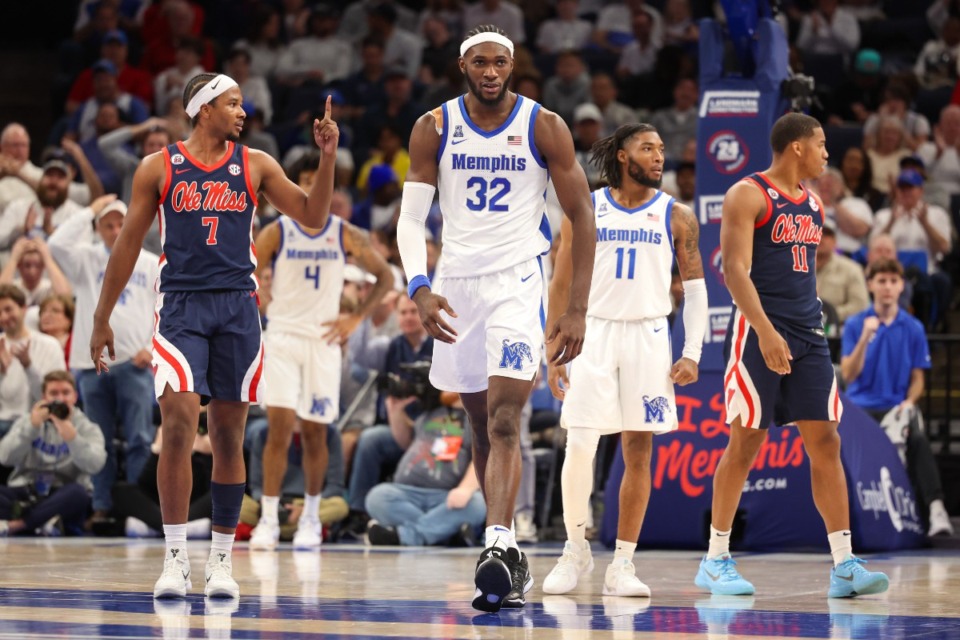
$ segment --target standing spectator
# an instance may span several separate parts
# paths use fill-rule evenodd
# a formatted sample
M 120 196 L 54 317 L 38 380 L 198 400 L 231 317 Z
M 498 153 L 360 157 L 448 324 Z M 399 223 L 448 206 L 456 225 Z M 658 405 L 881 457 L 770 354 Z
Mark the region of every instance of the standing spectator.
M 673 91 L 673 106 L 655 111 L 649 121 L 657 130 L 665 144 L 665 154 L 667 159 L 671 161 L 679 161 L 685 146 L 691 139 L 696 139 L 697 119 L 698 86 L 695 80 L 687 78 L 681 78 L 675 85 Z
M 960 123 L 960 106 L 954 104 L 946 106 L 941 112 L 939 122 L 934 126 L 933 140 L 925 143 L 918 149 L 917 154 L 926 166 L 926 176 L 929 181 L 927 188 L 927 196 L 930 201 L 944 208 L 950 208 L 950 196 L 960 193 Z
M 397 8 L 391 3 L 383 3 L 373 7 L 368 11 L 367 18 L 370 35 L 380 39 L 384 44 L 384 63 L 388 66 L 399 66 L 405 68 L 407 77 L 412 80 L 416 78 L 421 66 L 423 43 L 415 34 L 397 25 L 398 17 Z
M 576 51 L 564 51 L 557 56 L 555 63 L 555 75 L 546 80 L 543 91 L 543 106 L 553 111 L 559 115 L 568 123 L 572 123 L 574 109 L 579 105 L 590 101 L 590 78 L 583 60 Z
M 69 360 L 73 323 L 75 315 L 75 307 L 72 295 L 51 294 L 39 303 L 38 323 L 40 332 L 56 339 L 63 349 L 67 369 L 71 365 Z
M 375 485 L 366 498 L 366 509 L 371 518 L 368 534 L 370 544 L 415 546 L 445 544 L 466 525 L 472 532 L 485 522 L 486 508 L 472 461 L 472 433 L 461 405 L 456 394 L 446 393 L 440 396 L 448 401 L 448 407 L 442 406 L 421 415 L 414 421 L 402 410 L 390 411 L 390 429 L 400 447 L 405 449 L 392 482 Z M 412 397 L 394 401 L 401 408 L 417 399 Z
M 899 307 L 897 301 L 903 289 L 903 269 L 896 260 L 880 260 L 869 265 L 867 271 L 868 285 L 874 299 L 872 307 L 849 319 L 843 331 L 841 369 L 847 384 L 846 395 L 852 401 L 881 421 L 891 411 L 915 411 L 924 390 L 924 371 L 931 367 L 928 343 L 922 324 Z M 906 435 L 906 467 L 912 483 L 923 505 L 929 513 L 929 535 L 952 534 L 953 530 L 943 502 L 944 496 L 937 465 L 928 440 L 918 428 L 910 427 Z
M 154 92 L 152 80 L 149 73 L 128 63 L 128 37 L 122 30 L 111 30 L 104 35 L 100 50 L 100 58 L 111 61 L 118 70 L 117 82 L 121 91 L 135 96 L 147 105 L 152 105 L 154 100 Z M 94 95 L 93 76 L 93 69 L 88 67 L 81 72 L 74 82 L 67 97 L 65 111 L 70 114 Z
M 105 466 L 94 478 L 94 520 L 105 518 L 112 505 L 111 493 L 117 471 L 114 437 L 118 422 L 123 425 L 126 448 L 126 480 L 136 482 L 149 455 L 152 441 L 153 386 L 151 342 L 156 298 L 154 288 L 158 275 L 158 256 L 142 249 L 129 282 L 121 295 L 114 313 L 116 359 L 111 364 L 109 371 L 98 375 L 88 352 L 94 310 L 100 295 L 102 279 L 109 257 L 123 224 L 127 205 L 106 195 L 72 216 L 50 237 L 50 250 L 76 291 L 77 311 L 70 360 L 78 371 L 78 382 L 87 412 L 103 431 L 108 456 Z M 77 241 L 78 229 L 90 227 L 95 222 L 102 244 Z
M 29 533 L 47 524 L 54 518 L 60 518 L 60 526 L 69 531 L 80 528 L 90 505 L 90 476 L 102 468 L 106 455 L 103 436 L 97 426 L 75 406 L 77 398 L 75 382 L 71 374 L 64 370 L 54 370 L 44 375 L 41 388 L 42 399 L 34 404 L 30 412 L 18 418 L 0 444 L 0 464 L 15 466 L 7 487 L 0 487 L 0 536 Z M 30 503 L 25 512 L 13 520 L 15 503 Z
M 829 219 L 822 229 L 822 237 L 816 251 L 816 281 L 818 296 L 822 301 L 831 305 L 836 312 L 841 326 L 849 317 L 866 309 L 870 303 L 862 268 L 851 259 L 836 252 L 837 242 L 836 232 Z M 839 327 L 830 327 L 830 333 L 834 335 L 834 331 L 839 331 Z
M 463 14 L 463 23 L 464 31 L 468 32 L 479 25 L 492 24 L 503 30 L 508 38 L 517 45 L 525 43 L 526 37 L 522 10 L 515 4 L 506 0 L 478 0 L 465 8 Z
M 54 370 L 65 369 L 63 350 L 55 339 L 28 329 L 24 323 L 26 300 L 22 290 L 12 285 L 0 285 L 0 329 L 4 333 L 0 338 L 0 435 L 5 434 L 15 420 L 30 413 L 31 407 L 42 395 L 42 382 L 45 375 Z
M 275 71 L 276 80 L 280 83 L 289 86 L 300 86 L 306 83 L 326 84 L 347 78 L 351 70 L 353 51 L 348 41 L 337 34 L 339 11 L 331 5 L 318 5 L 310 11 L 307 32 L 304 36 L 293 40 L 279 58 Z M 246 92 L 242 92 L 244 99 L 248 99 Z
M 0 273 L 0 284 L 12 284 L 20 288 L 25 294 L 27 307 L 34 307 L 50 295 L 60 295 L 72 298 L 72 289 L 65 276 L 51 256 L 45 241 L 40 238 L 21 237 L 14 244 L 10 258 Z
M 34 196 L 17 200 L 9 204 L 0 219 L 0 251 L 8 252 L 19 237 L 49 237 L 53 230 L 74 212 L 82 208 L 79 204 L 67 198 L 68 188 L 74 174 L 73 168 L 68 164 L 63 155 L 54 155 L 44 165 L 41 177 Z M 81 239 L 92 238 L 92 230 L 81 230 Z
M 927 140 L 930 134 L 930 124 L 926 117 L 910 109 L 911 96 L 910 91 L 904 84 L 891 82 L 884 91 L 883 100 L 876 113 L 867 118 L 864 127 L 864 146 L 868 149 L 879 146 L 881 133 L 880 129 L 882 118 L 893 118 L 899 121 L 902 127 L 904 138 L 902 145 L 914 151 Z
M 0 215 L 12 200 L 23 198 L 35 198 L 36 187 L 44 171 L 30 161 L 30 137 L 23 125 L 13 122 L 5 126 L 0 136 Z M 102 194 L 101 185 L 94 180 L 90 184 L 73 182 L 72 177 L 68 189 L 68 198 L 83 206 L 90 203 L 92 194 L 91 189 L 98 190 L 94 198 Z M 84 158 L 74 158 L 80 167 L 85 180 L 90 176 L 91 180 L 95 173 Z
M 858 49 L 860 41 L 860 29 L 856 18 L 839 4 L 839 0 L 818 0 L 816 9 L 803 17 L 796 43 L 797 48 L 805 52 L 817 54 L 843 54 L 845 61 Z
M 876 139 L 876 144 L 872 147 L 867 147 L 867 153 L 872 171 L 872 187 L 886 196 L 892 196 L 891 190 L 900 171 L 900 161 L 905 157 L 910 155 L 910 151 L 906 144 L 906 136 L 902 121 L 893 116 L 884 116 L 878 120 Z
M 617 86 L 612 76 L 605 72 L 598 72 L 592 75 L 590 86 L 590 92 L 591 100 L 600 110 L 603 115 L 603 124 L 600 136 L 605 137 L 613 134 L 616 129 L 625 124 L 636 122 L 636 112 L 625 104 L 617 100 Z M 531 99 L 539 101 L 538 96 Z
M 106 60 L 101 60 L 92 67 L 93 87 L 93 96 L 80 105 L 73 114 L 68 125 L 68 136 L 81 143 L 93 139 L 96 135 L 95 121 L 101 104 L 108 103 L 115 104 L 122 114 L 125 121 L 136 124 L 146 120 L 149 115 L 149 107 L 139 99 L 121 90 L 117 83 L 117 69 L 113 62 Z
M 592 30 L 592 23 L 578 18 L 579 0 L 557 0 L 556 5 L 556 17 L 545 21 L 538 28 L 536 40 L 536 44 L 539 51 L 546 54 L 554 54 L 568 50 L 583 50 L 591 40 Z

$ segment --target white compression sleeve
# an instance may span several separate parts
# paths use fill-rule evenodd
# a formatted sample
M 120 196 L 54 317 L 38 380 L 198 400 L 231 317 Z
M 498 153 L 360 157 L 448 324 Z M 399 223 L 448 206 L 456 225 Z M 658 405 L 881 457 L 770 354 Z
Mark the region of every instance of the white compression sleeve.
M 707 292 L 704 278 L 683 281 L 684 297 L 683 320 L 685 339 L 682 352 L 682 356 L 699 363 L 709 315 Z
M 567 429 L 566 451 L 561 473 L 561 492 L 563 507 L 563 517 L 568 539 L 581 547 L 585 542 L 586 524 L 590 507 L 590 498 L 593 488 L 593 463 L 601 434 L 600 430 L 583 427 L 571 427 Z
M 425 238 L 425 224 L 437 188 L 426 183 L 406 182 L 403 188 L 397 231 L 397 242 L 404 270 L 408 283 L 418 276 L 427 277 L 427 258 Z

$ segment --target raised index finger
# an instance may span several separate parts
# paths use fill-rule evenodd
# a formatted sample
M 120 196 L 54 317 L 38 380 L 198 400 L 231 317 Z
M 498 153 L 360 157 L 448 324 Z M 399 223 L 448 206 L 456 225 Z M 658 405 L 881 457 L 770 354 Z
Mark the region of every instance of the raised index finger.
M 325 106 L 325 110 L 324 119 L 328 121 L 331 117 L 332 109 L 332 95 L 328 95 L 326 99 Z

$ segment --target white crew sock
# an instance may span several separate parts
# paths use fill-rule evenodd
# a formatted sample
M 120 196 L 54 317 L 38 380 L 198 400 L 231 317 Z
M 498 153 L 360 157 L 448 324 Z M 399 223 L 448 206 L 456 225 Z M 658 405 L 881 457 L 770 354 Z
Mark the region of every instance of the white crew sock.
M 232 548 L 235 538 L 235 533 L 226 534 L 213 531 L 212 535 L 211 554 L 216 551 L 226 552 L 228 554 L 232 554 Z
M 261 498 L 261 513 L 260 517 L 261 521 L 267 522 L 273 524 L 278 524 L 279 496 L 269 496 L 263 495 Z
M 841 530 L 828 534 L 828 539 L 834 566 L 838 565 L 844 561 L 847 557 L 852 555 L 852 536 L 850 530 Z
M 304 510 L 301 517 L 308 521 L 316 522 L 319 521 L 319 508 L 321 497 L 320 495 L 305 495 Z
M 485 548 L 496 547 L 506 550 L 511 547 L 518 549 L 513 532 L 507 527 L 500 525 L 492 525 L 485 528 Z
M 716 530 L 711 524 L 710 529 L 710 535 L 709 546 L 707 554 L 707 558 L 712 560 L 716 559 L 725 554 L 729 556 L 729 547 L 731 530 L 725 531 Z
M 186 543 L 187 523 L 171 525 L 164 523 L 163 529 L 166 546 L 166 552 L 169 553 L 174 548 L 182 550 L 182 557 L 186 558 Z
M 617 539 L 615 545 L 614 562 L 632 562 L 637 543 Z

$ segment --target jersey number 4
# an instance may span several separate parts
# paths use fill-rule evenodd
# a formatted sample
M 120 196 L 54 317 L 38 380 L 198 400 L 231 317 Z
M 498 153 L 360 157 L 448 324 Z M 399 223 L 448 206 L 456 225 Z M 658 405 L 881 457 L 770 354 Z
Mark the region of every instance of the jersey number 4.
M 792 245 L 793 263 L 793 270 L 796 272 L 801 272 L 805 273 L 809 272 L 806 248 L 800 245 Z
M 510 192 L 511 184 L 506 178 L 494 178 L 488 183 L 486 179 L 476 176 L 470 178 L 467 183 L 467 189 L 477 189 L 474 195 L 467 198 L 466 203 L 468 209 L 472 211 L 482 211 L 487 209 L 491 212 L 508 212 L 508 205 L 500 203 L 501 199 Z M 489 191 L 489 208 L 487 207 L 488 201 L 488 189 Z
M 306 265 L 305 268 L 305 279 L 313 281 L 315 289 L 319 289 L 320 283 L 320 275 L 321 267 L 318 265 Z

